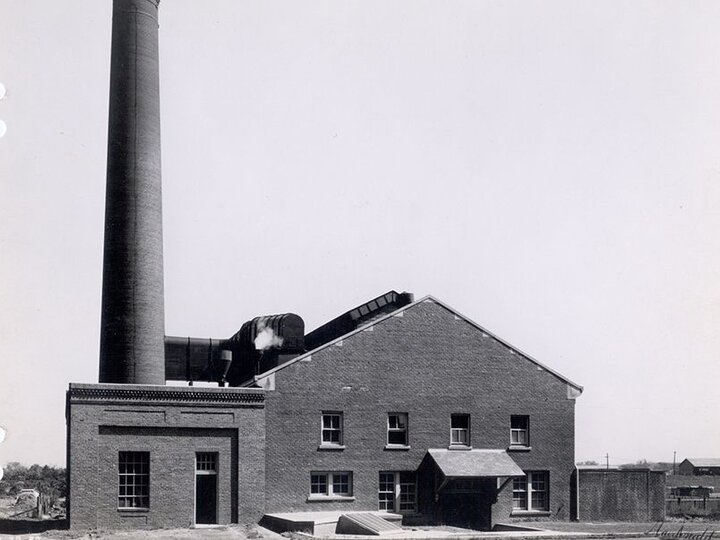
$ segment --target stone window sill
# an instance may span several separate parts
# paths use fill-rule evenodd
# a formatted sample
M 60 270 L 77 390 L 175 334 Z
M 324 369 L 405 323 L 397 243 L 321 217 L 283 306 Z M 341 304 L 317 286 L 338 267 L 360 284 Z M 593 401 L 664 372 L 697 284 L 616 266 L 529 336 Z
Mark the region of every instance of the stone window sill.
M 145 513 L 149 512 L 149 508 L 142 508 L 122 507 L 118 507 L 117 510 L 122 513 Z
M 346 447 L 345 445 L 331 444 L 321 444 L 317 447 L 319 451 L 341 451 L 345 449 Z
M 471 450 L 474 448 L 470 445 L 454 444 L 451 444 L 448 448 L 449 450 L 453 450 L 464 451 Z
M 350 502 L 355 501 L 355 496 L 346 496 L 330 495 L 332 496 L 317 494 L 309 495 L 306 502 Z
M 407 451 L 411 449 L 412 448 L 408 445 L 388 444 L 386 444 L 384 448 L 384 450 L 397 451 Z
M 530 510 L 519 510 L 515 509 L 510 513 L 511 517 L 543 517 L 552 515 L 550 511 Z
M 528 452 L 532 450 L 532 446 L 518 445 L 511 445 L 507 447 L 507 451 L 512 452 Z

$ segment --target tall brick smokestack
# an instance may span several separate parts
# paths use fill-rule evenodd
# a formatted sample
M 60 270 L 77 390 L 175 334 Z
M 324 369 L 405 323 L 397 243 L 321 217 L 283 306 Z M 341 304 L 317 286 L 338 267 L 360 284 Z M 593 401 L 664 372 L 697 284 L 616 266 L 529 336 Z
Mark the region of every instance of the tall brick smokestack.
M 159 0 L 114 0 L 113 7 L 105 230 L 99 379 L 101 383 L 164 384 L 164 305 L 162 237 L 160 120 L 159 111 L 158 11 Z

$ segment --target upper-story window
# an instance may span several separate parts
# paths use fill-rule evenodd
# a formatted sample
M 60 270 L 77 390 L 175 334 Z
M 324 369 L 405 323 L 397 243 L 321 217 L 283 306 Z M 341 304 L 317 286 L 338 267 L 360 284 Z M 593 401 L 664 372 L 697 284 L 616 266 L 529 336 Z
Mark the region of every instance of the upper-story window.
M 321 445 L 334 445 L 339 446 L 343 444 L 343 416 L 342 412 L 323 412 L 321 423 Z
M 451 414 L 451 445 L 455 445 L 470 446 L 470 414 Z
M 510 431 L 511 445 L 516 446 L 530 446 L 529 425 L 529 416 L 525 415 L 511 415 L 511 427 Z
M 408 417 L 407 413 L 388 413 L 388 424 L 387 445 L 404 446 L 408 446 Z

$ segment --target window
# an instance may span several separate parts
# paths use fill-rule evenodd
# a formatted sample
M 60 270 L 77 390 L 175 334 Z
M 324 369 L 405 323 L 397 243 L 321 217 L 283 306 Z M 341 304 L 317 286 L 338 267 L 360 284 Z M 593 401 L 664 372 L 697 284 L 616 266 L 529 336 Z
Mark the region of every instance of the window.
M 549 508 L 549 499 L 548 494 L 549 476 L 547 472 L 529 472 L 526 477 L 513 479 L 513 509 L 524 511 L 547 511 Z
M 342 430 L 343 426 L 343 415 L 339 412 L 326 412 L 322 414 L 321 443 L 323 445 L 343 445 L 343 436 Z
M 379 485 L 379 510 L 394 511 L 395 507 L 394 503 L 395 499 L 395 473 L 390 473 L 380 472 Z
M 530 443 L 529 438 L 529 416 L 523 415 L 511 415 L 511 445 L 520 446 L 529 446 Z
M 416 478 L 414 472 L 380 472 L 379 477 L 378 506 L 379 510 L 393 512 L 397 511 L 401 513 L 414 513 L 416 510 Z
M 387 444 L 391 445 L 408 446 L 408 433 L 407 424 L 408 417 L 406 413 L 388 413 L 388 425 Z
M 118 508 L 136 508 L 145 509 L 149 508 L 149 452 L 137 452 L 119 451 L 118 471 L 119 477 Z
M 332 497 L 352 497 L 352 473 L 344 471 L 342 472 L 313 472 L 311 475 L 311 483 L 310 492 L 311 498 Z
M 316 494 L 327 495 L 328 491 L 327 474 L 312 474 L 311 477 L 311 494 Z
M 201 474 L 217 474 L 217 460 L 218 454 L 211 452 L 198 452 L 196 455 L 196 473 Z
M 470 415 L 466 414 L 451 414 L 451 445 L 461 445 L 470 446 Z

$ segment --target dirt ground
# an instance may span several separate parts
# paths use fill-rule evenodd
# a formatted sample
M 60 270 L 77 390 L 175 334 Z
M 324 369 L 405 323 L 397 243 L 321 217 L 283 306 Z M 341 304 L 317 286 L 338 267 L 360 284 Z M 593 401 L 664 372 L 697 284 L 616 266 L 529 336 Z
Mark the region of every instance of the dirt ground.
M 94 531 L 83 532 L 53 529 L 42 532 L 19 534 L 0 534 L 0 539 L 29 540 L 125 540 L 138 539 L 142 540 L 171 539 L 187 540 L 194 539 L 227 540 L 288 540 L 284 537 L 258 526 L 253 526 L 233 525 L 235 526 L 189 529 L 172 529 L 138 530 L 118 532 Z
M 647 523 L 623 522 L 602 523 L 584 522 L 527 522 L 513 524 L 539 528 L 561 532 L 606 533 L 610 534 L 621 533 L 637 533 L 656 532 L 660 523 L 645 522 Z M 720 521 L 694 520 L 674 520 L 670 519 L 662 524 L 659 532 L 669 536 L 682 528 L 682 532 L 699 533 L 706 531 L 716 531 L 714 535 L 720 537 Z
M 221 540 L 296 540 L 300 537 L 296 535 L 280 535 L 259 526 L 235 525 L 208 528 L 140 530 L 118 532 L 96 531 L 81 532 L 56 529 L 42 531 L 29 529 L 12 533 L 0 526 L 0 539 L 29 540 L 128 540 L 134 539 L 155 540 L 177 539 L 182 540 L 200 539 Z M 616 523 L 526 522 L 526 526 L 565 533 L 588 533 L 607 536 L 635 534 L 639 537 L 652 538 L 649 532 L 657 533 L 659 523 Z M 679 537 L 678 532 L 685 538 L 692 534 L 699 535 L 704 532 L 707 539 L 710 531 L 715 531 L 713 537 L 720 538 L 720 521 L 679 520 L 665 522 L 660 530 L 664 537 L 675 538 Z M 1 520 L 6 523 L 14 520 Z M 52 526 L 52 522 L 45 525 Z

